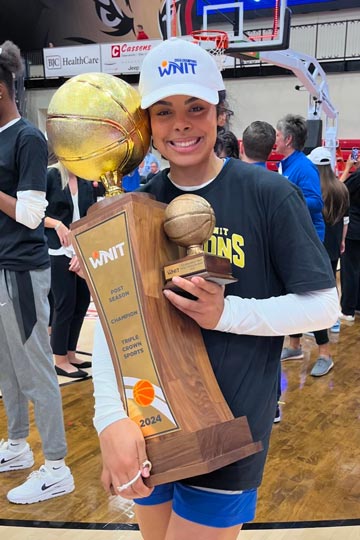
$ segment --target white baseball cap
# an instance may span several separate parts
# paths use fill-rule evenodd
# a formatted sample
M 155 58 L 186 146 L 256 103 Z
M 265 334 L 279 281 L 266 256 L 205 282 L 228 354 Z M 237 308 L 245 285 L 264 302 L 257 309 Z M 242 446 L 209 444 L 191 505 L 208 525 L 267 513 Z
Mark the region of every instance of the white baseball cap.
M 318 147 L 314 149 L 307 156 L 312 162 L 313 164 L 318 165 L 327 165 L 331 164 L 332 158 L 330 151 L 327 148 L 323 147 Z
M 218 92 L 225 89 L 224 82 L 214 59 L 209 53 L 198 45 L 179 38 L 170 38 L 154 48 L 146 55 L 142 64 L 139 83 L 139 90 L 141 97 L 141 108 L 146 109 L 161 99 L 175 95 L 184 95 L 198 98 L 216 105 L 219 101 Z

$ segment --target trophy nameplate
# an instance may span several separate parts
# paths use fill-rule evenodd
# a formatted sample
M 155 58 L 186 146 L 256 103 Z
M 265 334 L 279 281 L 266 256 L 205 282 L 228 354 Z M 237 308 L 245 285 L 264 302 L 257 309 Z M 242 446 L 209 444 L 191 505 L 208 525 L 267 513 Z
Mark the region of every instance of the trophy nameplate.
M 73 244 L 101 320 L 112 358 L 120 392 L 128 414 L 140 427 L 145 437 L 148 457 L 152 463 L 151 477 L 144 481 L 151 486 L 206 473 L 246 457 L 263 449 L 261 442 L 253 442 L 246 417 L 234 418 L 221 392 L 210 364 L 199 326 L 191 319 L 174 308 L 163 295 L 163 280 L 162 269 L 167 261 L 176 260 L 179 255 L 179 247 L 168 239 L 163 229 L 164 216 L 166 205 L 156 201 L 146 194 L 130 193 L 102 201 L 91 207 L 88 215 L 71 225 Z
M 176 291 L 178 288 L 171 283 L 172 278 L 178 276 L 186 278 L 190 278 L 195 275 L 202 277 L 207 280 L 223 285 L 229 284 L 237 281 L 238 280 L 231 275 L 231 263 L 227 258 L 212 255 L 204 252 L 198 254 L 187 256 L 167 264 L 163 268 L 165 283 L 165 288 L 170 288 Z

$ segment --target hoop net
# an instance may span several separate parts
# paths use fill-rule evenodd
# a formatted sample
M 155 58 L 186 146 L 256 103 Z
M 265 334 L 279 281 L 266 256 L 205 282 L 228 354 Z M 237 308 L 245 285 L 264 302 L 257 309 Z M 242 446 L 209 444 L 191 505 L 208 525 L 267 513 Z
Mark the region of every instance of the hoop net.
M 207 50 L 214 58 L 218 68 L 221 72 L 224 68 L 226 59 L 225 51 L 229 45 L 229 40 L 227 32 L 219 30 L 196 30 L 191 33 L 193 38 L 193 42 L 199 45 L 203 42 L 208 42 L 211 46 L 211 48 L 207 48 Z

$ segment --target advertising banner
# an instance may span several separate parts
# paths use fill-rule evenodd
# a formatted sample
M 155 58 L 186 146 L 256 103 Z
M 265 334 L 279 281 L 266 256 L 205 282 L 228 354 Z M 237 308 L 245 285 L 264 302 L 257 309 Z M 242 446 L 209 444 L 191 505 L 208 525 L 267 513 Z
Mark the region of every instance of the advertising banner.
M 109 74 L 122 74 L 139 73 L 142 62 L 147 53 L 162 42 L 161 40 L 148 40 L 140 42 L 132 41 L 128 42 L 109 44 L 101 44 L 101 49 L 102 71 Z
M 92 72 L 102 72 L 100 45 L 95 45 L 90 45 L 70 47 L 47 48 L 43 49 L 44 59 L 45 78 L 56 77 L 70 77 L 78 74 Z

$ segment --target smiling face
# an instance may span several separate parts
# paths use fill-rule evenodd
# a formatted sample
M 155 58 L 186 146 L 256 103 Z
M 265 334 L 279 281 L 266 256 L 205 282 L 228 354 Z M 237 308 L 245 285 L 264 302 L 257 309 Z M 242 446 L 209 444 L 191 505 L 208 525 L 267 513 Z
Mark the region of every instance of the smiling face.
M 198 185 L 207 181 L 216 176 L 221 168 L 222 162 L 215 156 L 214 147 L 217 132 L 216 127 L 216 106 L 195 97 L 177 95 L 169 97 L 156 103 L 149 108 L 152 133 L 154 145 L 160 153 L 169 161 L 171 170 L 171 178 L 177 183 L 184 185 Z

